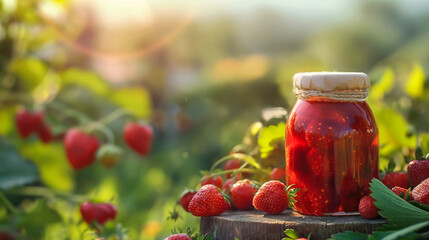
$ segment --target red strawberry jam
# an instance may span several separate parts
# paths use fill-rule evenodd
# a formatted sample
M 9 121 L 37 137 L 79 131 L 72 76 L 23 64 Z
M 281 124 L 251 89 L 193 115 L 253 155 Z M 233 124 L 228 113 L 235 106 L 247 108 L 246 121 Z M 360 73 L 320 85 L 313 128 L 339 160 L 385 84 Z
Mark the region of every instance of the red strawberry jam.
M 379 178 L 378 163 L 378 131 L 374 117 L 366 101 L 349 101 L 320 97 L 299 98 L 292 110 L 287 123 L 286 132 L 286 179 L 288 184 L 300 189 L 297 194 L 295 206 L 298 212 L 308 215 L 323 215 L 335 213 L 346 213 L 351 214 L 358 211 L 359 200 L 364 196 L 369 194 L 368 183 L 373 178 Z

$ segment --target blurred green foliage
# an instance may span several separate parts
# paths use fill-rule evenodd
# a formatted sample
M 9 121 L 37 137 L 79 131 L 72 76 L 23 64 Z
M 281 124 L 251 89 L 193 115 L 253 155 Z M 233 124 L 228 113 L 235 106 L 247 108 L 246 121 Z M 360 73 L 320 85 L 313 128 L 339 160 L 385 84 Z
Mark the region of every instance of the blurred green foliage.
M 405 159 L 412 159 L 416 145 L 421 145 L 425 153 L 429 152 L 429 84 L 427 78 L 429 70 L 429 55 L 426 49 L 429 41 L 428 16 L 424 14 L 411 18 L 387 1 L 363 1 L 356 4 L 356 17 L 338 26 L 333 24 L 321 31 L 312 32 L 309 22 L 301 28 L 310 30 L 299 32 L 293 22 L 286 21 L 272 9 L 254 13 L 253 29 L 247 37 L 240 36 L 239 24 L 231 17 L 216 18 L 208 22 L 195 22 L 173 42 L 159 53 L 138 63 L 149 68 L 150 78 L 142 84 L 114 86 L 88 67 L 82 57 L 65 47 L 52 27 L 42 19 L 37 10 L 42 1 L 16 1 L 15 7 L 7 7 L 6 0 L 0 2 L 0 188 L 19 212 L 11 217 L 11 210 L 2 202 L 0 206 L 0 229 L 6 229 L 16 235 L 26 234 L 35 239 L 94 239 L 93 232 L 81 219 L 78 209 L 79 203 L 87 199 L 111 202 L 118 206 L 118 221 L 127 229 L 129 239 L 163 239 L 173 228 L 198 227 L 198 219 L 176 207 L 183 217 L 177 223 L 166 220 L 184 188 L 197 186 L 200 178 L 199 171 L 209 169 L 212 163 L 224 156 L 236 145 L 242 143 L 261 147 L 262 158 L 281 160 L 283 152 L 270 151 L 282 144 L 283 124 L 267 127 L 258 135 L 259 131 L 246 130 L 253 122 L 262 120 L 261 109 L 282 106 L 290 110 L 296 100 L 292 88 L 293 73 L 307 71 L 363 71 L 369 74 L 372 85 L 368 99 L 377 121 L 380 132 L 380 168 L 384 170 L 391 161 L 395 162 L 398 170 L 405 169 Z M 99 162 L 82 171 L 74 171 L 68 165 L 61 140 L 45 146 L 33 136 L 25 140 L 19 138 L 14 122 L 14 114 L 20 105 L 44 109 L 54 133 L 59 136 L 67 129 L 101 119 L 118 108 L 131 112 L 134 116 L 122 118 L 108 124 L 116 137 L 115 143 L 127 149 L 122 140 L 122 128 L 127 121 L 138 118 L 153 123 L 156 135 L 150 156 L 143 158 L 130 151 L 126 151 L 118 165 L 111 169 L 104 169 Z M 183 90 L 168 92 L 165 88 L 169 65 L 166 59 L 185 62 L 191 66 L 200 80 Z M 69 1 L 54 1 L 67 7 Z M 99 132 L 99 138 L 106 142 L 106 137 Z M 278 28 L 267 27 L 273 23 L 279 24 Z

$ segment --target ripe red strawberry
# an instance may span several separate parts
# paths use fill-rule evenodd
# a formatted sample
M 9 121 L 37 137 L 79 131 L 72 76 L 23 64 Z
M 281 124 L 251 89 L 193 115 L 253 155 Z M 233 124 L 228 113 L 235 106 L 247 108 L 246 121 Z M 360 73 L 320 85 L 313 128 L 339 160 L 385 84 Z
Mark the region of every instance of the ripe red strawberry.
M 189 204 L 193 197 L 197 192 L 196 191 L 186 190 L 182 193 L 182 194 L 180 198 L 179 202 L 185 211 L 189 212 Z
M 52 141 L 53 139 L 53 135 L 51 129 L 44 123 L 42 123 L 36 130 L 36 132 L 39 137 L 43 143 L 48 143 Z
M 263 184 L 259 190 L 255 195 L 253 199 L 253 205 L 256 209 L 264 211 L 270 214 L 281 214 L 284 210 L 288 208 L 290 202 L 289 198 L 294 195 L 288 194 L 288 188 L 281 182 L 276 180 L 272 180 Z
M 222 187 L 222 191 L 227 194 L 230 194 L 231 187 L 236 181 L 237 183 L 237 180 L 233 178 L 230 178 L 228 179 L 224 182 Z
M 133 123 L 128 123 L 125 127 L 123 132 L 124 138 L 129 147 L 141 155 L 144 156 L 148 154 L 150 150 L 152 144 L 153 138 L 153 130 L 151 126 L 147 124 L 132 122 Z
M 387 173 L 382 181 L 384 184 L 390 188 L 396 187 L 396 186 L 407 189 L 408 188 L 410 187 L 408 176 L 405 172 L 391 172 Z
M 228 206 L 227 202 L 219 190 L 215 186 L 211 184 L 203 185 L 200 190 L 194 196 L 189 204 L 189 211 L 195 216 L 213 216 L 218 215 L 222 213 L 226 210 Z
M 413 200 L 413 199 L 411 195 L 411 191 L 407 190 L 407 189 L 396 186 L 391 189 L 395 194 L 399 196 L 405 200 Z
M 286 173 L 285 168 L 273 168 L 270 174 L 270 180 L 278 180 L 284 183 L 285 183 L 286 179 Z
M 19 133 L 22 138 L 26 138 L 37 129 L 39 128 L 43 121 L 43 115 L 41 112 L 33 113 L 24 108 L 20 108 L 22 109 L 19 109 L 15 117 L 15 122 Z
M 192 240 L 188 235 L 184 233 L 179 233 L 181 234 L 177 234 L 171 235 L 164 240 Z
M 83 203 L 82 203 L 80 207 L 80 211 L 83 219 L 84 219 L 84 221 L 91 225 L 93 221 L 97 221 L 100 225 L 104 225 L 106 221 L 115 219 L 117 212 L 117 211 L 114 205 L 107 203 L 97 204 L 87 201 Z
M 418 185 L 412 190 L 412 196 L 414 200 L 422 204 L 424 204 L 429 205 L 429 179 L 426 179 Z
M 241 161 L 238 159 L 230 159 L 232 160 L 228 160 L 225 165 L 224 170 L 229 170 L 238 169 L 241 165 Z M 227 173 L 226 176 L 226 178 L 231 178 L 231 173 Z
M 252 202 L 254 196 L 257 191 L 257 186 L 253 184 L 250 180 L 246 179 L 245 180 L 241 180 L 235 183 L 231 188 L 231 197 L 237 209 L 242 210 L 249 210 L 253 208 Z
M 205 180 L 201 181 L 201 186 L 207 185 L 208 184 L 212 184 L 218 187 L 218 188 L 222 188 L 223 186 L 223 179 L 219 176 L 214 176 L 206 175 L 202 178 Z
M 362 217 L 366 219 L 373 219 L 379 217 L 378 210 L 376 206 L 372 203 L 375 201 L 371 196 L 367 195 L 362 198 L 359 203 L 359 212 Z
M 71 129 L 67 131 L 64 142 L 65 151 L 67 156 L 68 160 L 73 168 L 77 170 L 85 167 L 93 163 L 95 159 L 95 155 L 100 145 L 98 139 L 95 137 L 87 134 L 77 129 Z
M 414 187 L 415 186 L 416 186 L 426 179 L 429 178 L 429 160 L 425 159 L 423 160 L 414 160 L 410 162 L 407 168 L 408 175 L 410 180 Z

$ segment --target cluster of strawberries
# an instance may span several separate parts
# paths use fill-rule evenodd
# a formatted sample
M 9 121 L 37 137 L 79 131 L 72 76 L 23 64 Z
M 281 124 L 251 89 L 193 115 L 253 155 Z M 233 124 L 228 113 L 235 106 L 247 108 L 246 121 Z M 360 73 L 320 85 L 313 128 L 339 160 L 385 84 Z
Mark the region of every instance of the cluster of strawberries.
M 101 145 L 99 139 L 89 131 L 85 131 L 85 129 L 71 128 L 64 134 L 64 147 L 67 158 L 72 168 L 76 170 L 82 169 L 90 165 L 98 158 L 104 166 L 109 167 L 115 166 L 121 155 L 121 149 L 112 144 L 107 144 Z M 16 114 L 15 121 L 19 133 L 22 138 L 28 138 L 32 133 L 36 133 L 39 138 L 45 143 L 51 142 L 54 138 L 51 129 L 44 119 L 44 113 L 41 111 L 33 112 L 24 108 L 20 108 Z M 153 138 L 153 130 L 151 126 L 147 124 L 135 122 L 130 122 L 123 128 L 123 137 L 128 146 L 137 153 L 143 156 L 147 155 L 151 147 Z
M 253 208 L 264 211 L 270 214 L 279 214 L 293 204 L 293 199 L 298 189 L 292 189 L 277 179 L 285 180 L 284 169 L 280 169 L 274 168 L 270 177 L 272 179 L 261 186 L 257 183 L 249 179 L 240 179 L 244 173 L 240 173 L 233 177 L 229 174 L 224 174 L 228 179 L 224 182 L 222 178 L 218 175 L 206 175 L 201 182 L 201 188 L 197 191 L 186 190 L 180 198 L 179 202 L 185 210 L 196 216 L 212 216 L 221 214 L 226 210 L 231 210 L 235 209 L 242 210 L 249 210 Z M 229 170 L 240 168 L 241 161 L 237 159 L 233 159 L 226 162 L 224 169 Z
M 397 195 L 407 201 L 416 201 L 422 204 L 429 205 L 429 159 L 425 158 L 411 161 L 408 165 L 407 172 L 391 172 L 386 174 L 382 180 L 383 183 L 388 187 Z M 359 211 L 362 217 L 367 219 L 371 219 L 379 217 L 378 211 L 377 207 L 373 204 L 374 200 L 370 195 L 361 198 L 359 205 Z

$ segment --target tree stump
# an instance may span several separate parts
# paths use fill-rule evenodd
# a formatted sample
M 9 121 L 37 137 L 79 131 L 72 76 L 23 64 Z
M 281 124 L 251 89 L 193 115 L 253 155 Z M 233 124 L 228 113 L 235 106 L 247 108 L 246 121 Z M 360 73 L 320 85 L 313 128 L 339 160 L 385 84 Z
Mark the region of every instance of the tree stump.
M 261 211 L 254 210 L 250 211 L 227 211 L 219 216 L 207 217 L 202 217 L 200 225 L 202 234 L 213 234 L 217 240 L 233 240 L 235 237 L 241 240 L 279 240 L 286 236 L 283 232 L 289 228 L 294 229 L 300 237 L 307 237 L 311 232 L 311 240 L 318 240 L 327 239 L 333 234 L 350 230 L 368 234 L 372 232 L 379 226 L 387 222 L 383 219 L 366 220 L 359 216 L 311 216 L 303 215 L 291 210 L 286 210 L 282 215 L 272 215 L 266 214 Z

